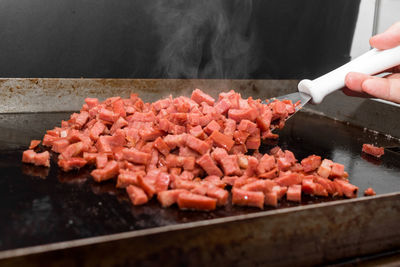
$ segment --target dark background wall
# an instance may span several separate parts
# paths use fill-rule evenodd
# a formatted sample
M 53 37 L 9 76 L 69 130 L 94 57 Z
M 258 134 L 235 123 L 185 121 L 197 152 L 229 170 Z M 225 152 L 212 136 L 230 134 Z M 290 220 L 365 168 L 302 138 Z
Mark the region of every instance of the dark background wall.
M 193 0 L 170 1 L 160 0 L 113 1 L 109 0 L 1 0 L 0 5 L 0 77 L 100 77 L 123 78 L 311 78 L 323 73 L 349 60 L 349 53 L 360 0 L 211 0 L 207 1 Z

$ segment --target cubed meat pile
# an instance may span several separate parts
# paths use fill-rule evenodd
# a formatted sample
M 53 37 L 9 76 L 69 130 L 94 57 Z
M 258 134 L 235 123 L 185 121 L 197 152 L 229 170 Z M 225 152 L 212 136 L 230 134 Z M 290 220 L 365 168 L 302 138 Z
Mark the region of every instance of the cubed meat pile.
M 145 103 L 134 93 L 127 99 L 116 97 L 109 98 L 102 102 L 95 98 L 87 98 L 80 112 L 72 114 L 69 120 L 61 122 L 61 126 L 47 131 L 41 143 L 59 154 L 57 161 L 59 167 L 65 172 L 89 165 L 96 166 L 91 175 L 96 182 L 101 182 L 111 179 L 116 179 L 116 187 L 125 189 L 133 205 L 142 205 L 155 196 L 162 206 L 167 207 L 177 203 L 180 209 L 203 210 L 214 210 L 218 206 L 226 205 L 230 198 L 234 205 L 258 207 L 262 209 L 264 205 L 277 206 L 280 199 L 285 198 L 290 201 L 300 202 L 302 194 L 318 196 L 343 196 L 351 198 L 356 196 L 358 188 L 349 182 L 343 165 L 312 155 L 304 159 L 299 163 L 292 152 L 275 147 L 267 154 L 260 154 L 258 150 L 262 140 L 279 138 L 271 130 L 284 127 L 286 118 L 295 111 L 296 105 L 287 100 L 281 101 L 276 100 L 265 104 L 251 98 L 243 99 L 241 95 L 232 91 L 220 94 L 217 100 L 196 88 L 190 97 L 165 98 L 152 103 Z M 46 166 L 50 164 L 48 151 L 36 153 L 38 141 L 33 139 L 30 149 L 23 153 L 23 162 Z

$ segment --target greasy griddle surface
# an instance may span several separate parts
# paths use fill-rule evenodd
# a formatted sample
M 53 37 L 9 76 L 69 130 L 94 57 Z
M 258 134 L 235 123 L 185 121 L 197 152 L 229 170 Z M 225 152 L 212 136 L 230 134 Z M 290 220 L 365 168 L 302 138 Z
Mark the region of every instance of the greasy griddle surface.
M 41 139 L 46 130 L 58 125 L 61 120 L 69 117 L 68 113 L 41 113 L 39 114 L 13 114 L 1 115 L 0 126 L 0 170 L 1 174 L 0 185 L 0 250 L 5 250 L 49 243 L 110 234 L 134 230 L 250 213 L 259 211 L 259 209 L 235 207 L 229 205 L 212 212 L 179 211 L 177 207 L 162 209 L 155 199 L 143 206 L 133 207 L 130 203 L 124 190 L 117 190 L 112 181 L 100 184 L 94 182 L 89 177 L 90 169 L 86 168 L 76 172 L 64 173 L 57 168 L 54 161 L 50 169 L 21 164 L 22 151 L 27 148 L 30 139 Z M 292 150 L 299 160 L 311 154 L 316 154 L 343 164 L 350 175 L 350 181 L 360 187 L 359 198 L 367 187 L 373 187 L 378 194 L 400 191 L 400 154 L 387 150 L 381 161 L 361 154 L 361 145 L 366 142 L 389 146 L 399 146 L 398 140 L 319 116 L 300 112 L 288 121 L 287 125 L 280 135 L 279 145 L 283 148 Z M 309 197 L 303 199 L 303 205 L 324 201 L 327 199 L 314 199 Z M 279 208 L 297 205 L 283 201 Z M 267 151 L 274 144 L 264 145 L 262 150 Z

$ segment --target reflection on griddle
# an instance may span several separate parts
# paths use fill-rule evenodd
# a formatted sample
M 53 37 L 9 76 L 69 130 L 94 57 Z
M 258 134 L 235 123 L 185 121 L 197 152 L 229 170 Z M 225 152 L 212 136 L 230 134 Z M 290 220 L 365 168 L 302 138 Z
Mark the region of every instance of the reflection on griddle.
M 107 194 L 112 195 L 114 196 L 118 194 L 119 189 L 115 187 L 115 183 L 111 181 L 108 181 L 100 183 L 92 182 L 90 185 L 92 192 L 97 195 Z
M 46 179 L 49 174 L 49 168 L 47 167 L 37 166 L 29 164 L 24 164 L 26 163 L 22 164 L 22 173 L 29 176 L 40 177 L 38 178 Z
M 381 159 L 375 157 L 367 154 L 363 152 L 361 154 L 362 159 L 363 159 L 375 165 L 381 165 L 382 162 Z
M 77 171 L 66 172 L 59 170 L 57 177 L 59 182 L 63 183 L 74 184 L 82 184 L 86 182 L 86 181 L 90 176 L 90 172 L 89 168 L 83 168 Z

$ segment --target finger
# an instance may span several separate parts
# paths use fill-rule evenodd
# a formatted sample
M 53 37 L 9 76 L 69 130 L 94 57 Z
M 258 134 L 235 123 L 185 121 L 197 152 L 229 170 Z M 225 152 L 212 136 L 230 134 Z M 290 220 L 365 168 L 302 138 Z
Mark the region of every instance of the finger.
M 383 78 L 392 79 L 400 79 L 400 73 L 391 73 L 393 74 L 389 74 L 383 77 Z
M 351 72 L 347 74 L 345 78 L 345 84 L 347 88 L 356 92 L 362 93 L 363 92 L 362 88 L 362 84 L 365 80 L 374 78 L 372 76 L 360 73 L 352 72 Z
M 376 78 L 374 79 L 369 79 L 365 80 L 362 84 L 362 88 L 364 92 L 378 98 L 391 101 L 398 103 L 400 103 L 400 79 L 390 79 L 380 78 Z
M 400 45 L 400 22 L 397 22 L 386 30 L 386 31 L 380 34 L 374 36 L 370 38 L 370 44 L 371 46 L 381 50 L 385 49 L 389 49 L 397 46 Z
M 350 89 L 346 87 L 342 89 L 342 90 L 345 95 L 355 97 L 369 98 L 373 97 L 371 95 L 367 94 L 364 92 L 357 92 Z

